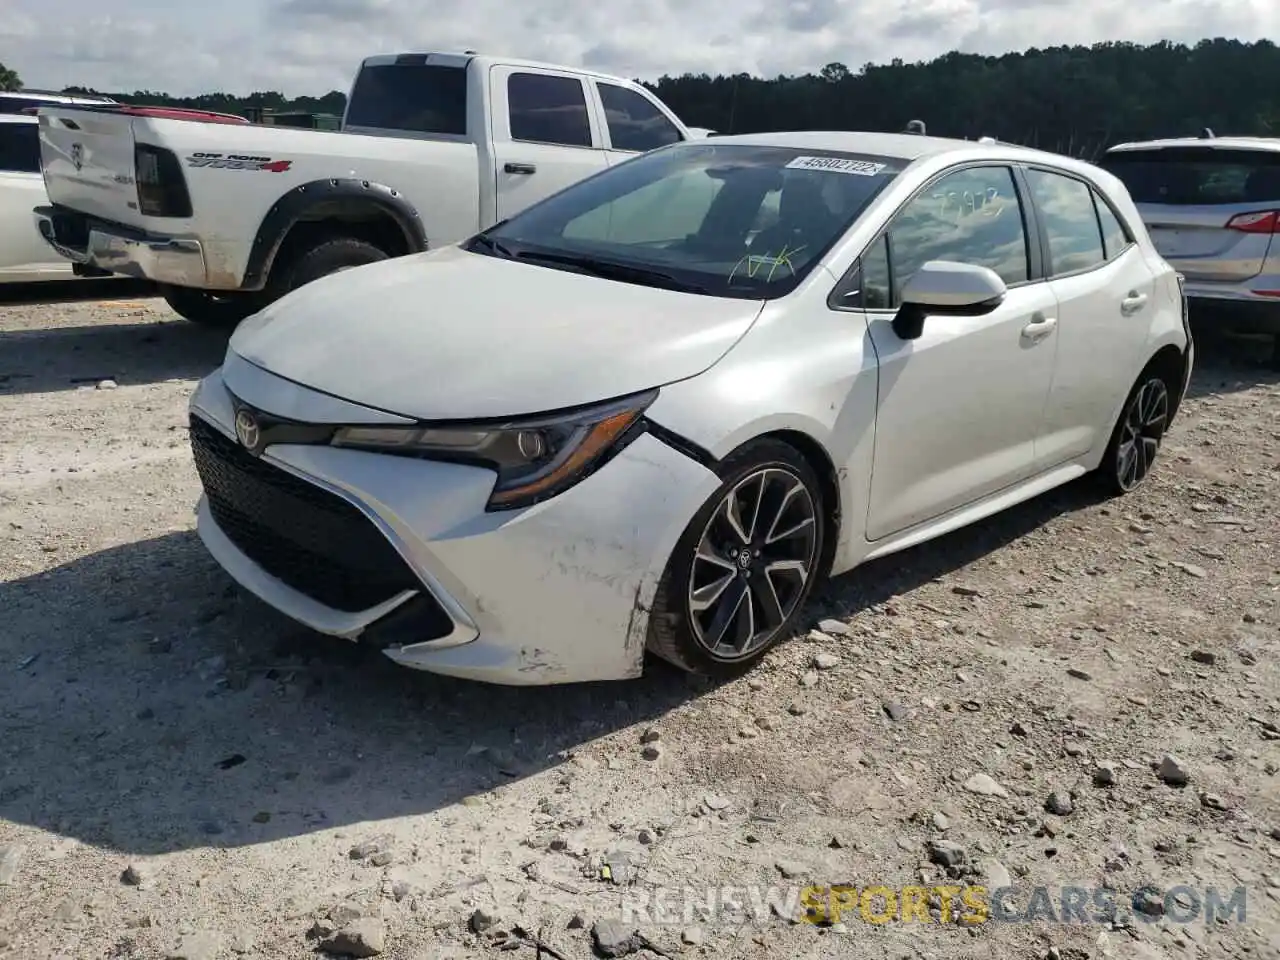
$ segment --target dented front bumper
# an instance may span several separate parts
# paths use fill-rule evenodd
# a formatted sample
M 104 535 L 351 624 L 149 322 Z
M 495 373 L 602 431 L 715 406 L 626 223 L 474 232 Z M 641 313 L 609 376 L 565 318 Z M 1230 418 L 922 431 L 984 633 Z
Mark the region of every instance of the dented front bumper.
M 501 684 L 528 685 L 631 678 L 641 674 L 650 602 L 673 547 L 691 517 L 720 482 L 714 473 L 647 433 L 638 437 L 596 473 L 549 501 L 516 512 L 485 512 L 495 475 L 485 469 L 316 445 L 279 443 L 263 450 L 261 461 L 355 505 L 396 550 L 413 573 L 417 588 L 363 611 L 340 611 L 276 578 L 235 545 L 202 500 L 197 528 L 212 554 L 235 580 L 287 615 L 325 634 L 381 642 L 388 656 L 406 667 Z M 335 410 L 334 399 L 287 383 L 229 354 L 229 363 L 202 382 L 191 402 L 192 414 L 234 439 L 233 395 L 253 407 L 312 422 L 352 421 L 352 409 Z M 413 604 L 435 611 L 434 626 L 419 640 Z

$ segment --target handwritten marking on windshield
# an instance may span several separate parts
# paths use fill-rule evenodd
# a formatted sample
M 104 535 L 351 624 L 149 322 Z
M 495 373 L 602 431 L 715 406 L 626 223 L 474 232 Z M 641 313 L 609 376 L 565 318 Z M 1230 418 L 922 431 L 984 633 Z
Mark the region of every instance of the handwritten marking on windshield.
M 785 246 L 777 255 L 763 254 L 749 254 L 740 259 L 735 265 L 728 278 L 730 284 L 743 266 L 748 279 L 756 279 L 761 269 L 769 266 L 769 272 L 763 279 L 767 282 L 771 282 L 777 269 L 781 266 L 785 266 L 791 274 L 795 275 L 795 269 L 791 257 L 803 251 L 808 245 L 792 248 Z

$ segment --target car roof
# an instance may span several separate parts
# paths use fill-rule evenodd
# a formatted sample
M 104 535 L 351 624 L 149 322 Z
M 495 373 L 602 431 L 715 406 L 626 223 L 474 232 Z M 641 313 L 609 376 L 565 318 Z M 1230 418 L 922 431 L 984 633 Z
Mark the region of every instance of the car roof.
M 48 100 L 71 103 L 90 103 L 113 102 L 111 98 L 102 94 L 84 94 L 26 88 L 15 91 L 4 91 L 2 95 L 8 98 L 14 98 L 40 100 Z
M 1209 150 L 1217 149 L 1228 150 L 1254 150 L 1268 152 L 1280 152 L 1280 139 L 1257 137 L 1215 137 L 1185 137 L 1121 143 L 1111 147 L 1105 152 L 1109 154 L 1135 151 L 1193 147 Z
M 426 57 L 437 63 L 461 65 L 477 60 L 481 65 L 498 66 L 550 71 L 590 77 L 628 87 L 636 87 L 636 81 L 586 68 L 521 58 L 482 53 L 472 50 L 439 50 L 433 51 L 404 52 L 395 54 L 380 54 L 364 58 L 362 66 L 382 66 L 395 64 L 400 58 L 413 57 Z
M 981 140 L 968 140 L 899 133 L 848 131 L 806 131 L 731 135 L 717 135 L 714 139 L 715 146 L 726 145 L 771 146 L 823 150 L 888 157 L 909 162 L 946 154 L 956 154 L 957 158 L 1036 162 L 1046 163 L 1067 169 L 1089 165 L 1070 157 L 985 138 Z
M 38 124 L 38 117 L 33 115 L 19 114 L 7 115 L 9 114 L 0 114 L 0 124 Z

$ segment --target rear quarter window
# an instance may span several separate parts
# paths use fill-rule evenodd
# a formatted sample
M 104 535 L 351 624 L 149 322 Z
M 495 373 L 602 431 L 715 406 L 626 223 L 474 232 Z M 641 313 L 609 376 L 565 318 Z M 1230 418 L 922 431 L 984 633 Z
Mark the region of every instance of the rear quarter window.
M 465 67 L 434 64 L 382 64 L 363 66 L 353 88 L 345 119 L 348 126 L 438 135 L 465 136 L 467 132 L 467 83 Z
M 1135 203 L 1175 205 L 1232 205 L 1276 201 L 1280 200 L 1280 152 L 1245 150 L 1229 150 L 1199 147 L 1179 147 L 1160 149 L 1125 151 L 1104 155 L 1101 166 L 1122 180 Z

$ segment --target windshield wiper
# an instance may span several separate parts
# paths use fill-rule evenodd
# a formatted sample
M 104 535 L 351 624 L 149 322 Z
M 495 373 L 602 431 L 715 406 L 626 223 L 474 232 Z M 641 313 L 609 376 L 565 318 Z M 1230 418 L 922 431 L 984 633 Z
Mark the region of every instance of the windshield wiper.
M 470 245 L 474 247 L 478 246 L 507 259 L 516 259 L 517 255 L 507 247 L 499 241 L 491 237 L 485 233 L 481 233 L 473 237 Z
M 525 261 L 562 265 L 602 278 L 636 283 L 680 292 L 695 293 L 707 293 L 707 287 L 685 281 L 670 273 L 651 268 L 614 262 L 585 255 L 547 252 L 522 251 L 516 258 Z

